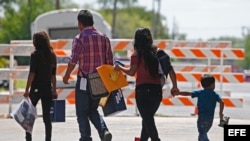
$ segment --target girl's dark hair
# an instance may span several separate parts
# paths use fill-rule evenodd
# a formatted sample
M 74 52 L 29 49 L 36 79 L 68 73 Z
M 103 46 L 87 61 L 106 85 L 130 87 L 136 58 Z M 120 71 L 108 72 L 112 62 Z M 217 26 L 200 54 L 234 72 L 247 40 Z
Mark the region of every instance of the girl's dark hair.
M 45 64 L 50 63 L 52 67 L 53 66 L 56 64 L 56 57 L 54 53 L 53 49 L 50 43 L 50 39 L 48 34 L 44 31 L 40 31 L 36 33 L 33 36 L 33 44 L 35 48 L 35 49 L 37 52 L 39 57 L 39 61 L 43 64 Z
M 213 75 L 208 74 L 204 74 L 201 78 L 201 84 L 203 88 L 207 88 L 211 86 L 211 85 L 215 83 L 215 79 Z
M 148 69 L 151 76 L 154 77 L 158 76 L 158 60 L 156 55 L 157 47 L 156 48 L 153 44 L 153 39 L 150 30 L 147 28 L 138 28 L 135 33 L 134 42 L 134 48 L 137 52 L 139 59 L 139 64 L 141 60 L 142 57 L 144 60 L 146 69 Z
M 90 11 L 86 10 L 81 10 L 78 15 L 77 18 L 80 23 L 82 23 L 83 26 L 93 26 L 94 22 L 93 20 L 93 16 Z

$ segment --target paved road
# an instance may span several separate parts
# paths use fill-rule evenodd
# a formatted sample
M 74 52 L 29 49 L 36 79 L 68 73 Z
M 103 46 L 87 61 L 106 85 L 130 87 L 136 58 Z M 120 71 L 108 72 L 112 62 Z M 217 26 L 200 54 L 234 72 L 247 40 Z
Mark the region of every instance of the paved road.
M 155 120 L 158 128 L 160 137 L 161 137 L 162 141 L 175 141 L 179 140 L 184 141 L 193 141 L 197 140 L 196 116 L 189 115 L 194 112 L 194 107 L 172 106 L 160 106 Z M 135 106 L 127 106 L 128 109 L 114 116 L 110 117 L 105 117 L 105 120 L 109 128 L 113 135 L 113 141 L 134 141 L 134 136 L 139 136 L 140 132 L 141 124 L 141 119 L 137 116 L 137 112 Z M 66 122 L 60 123 L 53 123 L 53 141 L 77 141 L 79 137 L 78 126 L 76 121 L 74 105 L 66 104 Z M 0 141 L 19 141 L 24 140 L 24 132 L 22 128 L 12 119 L 3 117 L 8 113 L 9 104 L 0 104 Z M 250 124 L 250 97 L 248 93 L 244 93 L 240 95 L 233 93 L 232 97 L 242 97 L 244 101 L 243 102 L 243 107 L 239 108 L 231 108 L 225 107 L 224 115 L 231 117 L 230 124 Z M 223 128 L 217 126 L 219 121 L 218 116 L 218 108 L 216 108 L 215 114 L 215 118 L 213 126 L 208 135 L 211 141 L 223 141 Z M 36 121 L 34 128 L 33 135 L 35 141 L 44 141 L 44 125 L 40 116 Z M 99 141 L 98 136 L 96 130 L 92 127 L 93 141 Z M 37 107 L 38 115 L 41 115 L 41 107 L 39 103 Z M 12 105 L 13 109 L 17 105 Z M 244 89 L 249 89 L 249 87 L 245 87 Z M 102 114 L 102 110 L 100 109 L 100 114 Z M 239 88 L 239 90 L 243 90 L 243 88 Z
M 190 116 L 194 109 L 193 107 L 161 106 L 157 113 L 156 122 L 159 132 L 162 141 L 175 141 L 179 140 L 184 141 L 195 141 L 197 138 L 196 119 L 198 118 L 195 116 Z M 113 141 L 134 141 L 134 136 L 139 136 L 140 132 L 141 124 L 141 120 L 139 116 L 136 116 L 136 108 L 133 106 L 127 106 L 128 109 L 111 117 L 104 117 L 107 124 L 109 128 L 113 135 Z M 53 123 L 53 141 L 77 141 L 79 137 L 78 126 L 76 121 L 74 105 L 70 105 L 66 104 L 66 122 L 57 123 Z M 22 128 L 11 118 L 4 118 L 3 115 L 0 119 L 0 141 L 19 141 L 24 140 L 24 132 Z M 250 124 L 250 119 L 249 100 L 246 101 L 242 108 L 225 108 L 225 115 L 231 116 L 230 124 Z M 219 121 L 218 114 L 216 114 L 213 126 L 209 133 L 209 136 L 212 141 L 223 141 L 223 128 L 217 126 Z M 33 131 L 34 141 L 44 141 L 44 127 L 41 116 L 37 118 Z M 98 136 L 96 130 L 92 127 L 93 141 L 99 141 Z M 7 112 L 8 106 L 7 104 L 0 104 L 0 112 Z M 40 104 L 38 104 L 38 115 L 41 115 L 41 111 Z M 100 113 L 102 114 L 102 110 L 100 109 Z
M 196 121 L 196 117 L 156 117 L 156 122 L 159 132 L 160 138 L 161 136 L 162 141 L 179 141 L 177 140 L 186 141 L 195 141 L 197 138 Z M 105 117 L 105 120 L 109 128 L 113 135 L 113 141 L 134 141 L 134 137 L 139 135 L 140 131 L 141 125 L 140 126 L 141 121 L 140 117 L 130 116 L 132 117 L 121 117 L 117 116 L 115 117 Z M 76 117 L 67 117 L 65 122 L 57 123 L 53 123 L 53 141 L 77 141 L 79 137 L 78 127 L 76 121 Z M 24 132 L 22 128 L 12 119 L 7 118 L 2 118 L 0 121 L 0 141 L 19 141 L 24 140 Z M 213 141 L 223 141 L 223 128 L 217 126 L 219 119 L 216 117 L 213 126 L 209 133 L 209 138 Z M 44 141 L 44 126 L 41 118 L 39 117 L 36 121 L 33 131 L 33 137 L 35 141 Z M 241 124 L 250 123 L 250 120 L 231 119 L 230 124 Z M 99 139 L 96 130 L 92 127 L 93 141 L 99 141 Z

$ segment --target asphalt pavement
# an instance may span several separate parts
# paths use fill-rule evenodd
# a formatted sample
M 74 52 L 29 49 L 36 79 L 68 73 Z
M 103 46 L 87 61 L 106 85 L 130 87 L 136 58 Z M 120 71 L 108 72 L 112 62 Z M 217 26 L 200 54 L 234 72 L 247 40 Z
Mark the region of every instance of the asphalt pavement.
M 196 127 L 196 117 L 156 117 L 155 120 L 159 133 L 159 135 L 162 141 L 193 141 L 197 140 L 198 133 Z M 124 117 L 114 116 L 116 117 L 105 117 L 105 120 L 108 127 L 113 136 L 112 141 L 134 141 L 134 138 L 140 134 L 141 125 L 141 121 L 140 117 L 133 116 L 129 117 L 122 116 Z M 75 141 L 79 140 L 78 126 L 76 121 L 76 117 L 67 117 L 65 122 L 52 123 L 53 129 L 52 141 Z M 13 119 L 7 118 L 2 118 L 0 121 L 0 141 L 20 141 L 25 140 L 24 138 L 25 136 L 24 131 Z M 216 118 L 215 119 L 213 126 L 209 132 L 208 135 L 211 141 L 223 141 L 223 129 L 217 125 L 219 120 L 220 119 Z M 33 133 L 33 141 L 44 141 L 44 125 L 40 116 L 36 121 L 34 126 Z M 232 124 L 243 124 L 250 123 L 250 120 L 231 119 L 230 122 Z M 96 131 L 91 124 L 93 141 L 99 141 L 98 135 Z
M 196 126 L 197 116 L 191 116 L 192 110 L 193 112 L 193 107 L 177 107 L 161 106 L 155 118 L 155 120 L 159 133 L 159 135 L 162 141 L 197 141 L 198 132 Z M 141 122 L 141 118 L 137 114 L 135 106 L 128 106 L 127 110 L 110 117 L 104 117 L 104 118 L 109 129 L 113 136 L 112 141 L 134 141 L 134 138 L 140 136 Z M 66 121 L 64 122 L 53 123 L 53 130 L 52 141 L 78 141 L 80 136 L 77 122 L 75 115 L 74 105 L 70 105 L 66 104 Z M 23 141 L 25 137 L 24 130 L 16 123 L 14 119 L 8 118 L 3 114 L 0 119 L 0 141 Z M 244 113 L 244 108 L 239 109 L 229 109 L 224 112 L 229 115 L 233 117 L 230 120 L 230 124 L 250 124 L 250 119 L 248 113 Z M 211 141 L 224 141 L 223 137 L 224 132 L 222 128 L 218 126 L 219 120 L 218 115 L 215 115 L 213 126 L 209 132 L 208 135 Z M 34 141 L 44 141 L 44 125 L 41 116 L 39 116 L 35 122 L 33 133 L 33 137 Z M 91 123 L 93 141 L 100 141 L 97 132 Z M 1 104 L 0 107 L 1 112 L 7 111 L 9 105 L 5 104 Z M 38 115 L 42 115 L 41 114 L 41 110 L 38 104 Z M 246 116 L 240 117 L 234 116 L 242 114 Z M 102 114 L 102 110 L 100 109 L 100 114 Z M 236 112 L 236 115 L 231 114 Z
M 196 126 L 197 115 L 191 116 L 194 112 L 194 106 L 167 106 L 161 105 L 156 114 L 155 119 L 156 124 L 158 129 L 159 135 L 162 141 L 197 141 L 198 132 Z M 134 137 L 139 137 L 141 128 L 141 119 L 135 106 L 136 105 L 127 105 L 127 110 L 121 112 L 115 115 L 108 117 L 104 117 L 104 118 L 109 129 L 113 136 L 112 141 L 134 141 Z M 224 114 L 225 116 L 229 116 L 230 118 L 229 124 L 235 124 L 250 125 L 250 101 L 249 88 L 247 84 L 246 86 L 242 87 L 236 87 L 224 86 L 225 90 L 231 88 L 230 91 L 232 91 L 232 97 L 243 97 L 243 106 L 238 108 L 225 107 Z M 66 121 L 64 122 L 53 123 L 53 128 L 52 141 L 78 141 L 80 136 L 77 122 L 75 114 L 75 108 L 73 104 L 66 104 Z M 11 107 L 7 104 L 0 104 L 0 141 L 24 141 L 25 135 L 24 130 L 20 127 L 15 120 L 7 117 L 11 109 L 13 110 L 16 106 L 16 104 L 12 104 Z M 211 141 L 224 141 L 224 129 L 218 126 L 219 122 L 218 109 L 218 105 L 215 112 L 214 124 L 208 134 Z M 37 106 L 37 111 L 39 116 L 35 122 L 33 133 L 33 141 L 44 141 L 44 125 L 41 116 L 41 105 L 39 102 Z M 100 141 L 97 132 L 91 123 L 93 141 Z M 101 115 L 103 115 L 101 108 L 99 110 Z

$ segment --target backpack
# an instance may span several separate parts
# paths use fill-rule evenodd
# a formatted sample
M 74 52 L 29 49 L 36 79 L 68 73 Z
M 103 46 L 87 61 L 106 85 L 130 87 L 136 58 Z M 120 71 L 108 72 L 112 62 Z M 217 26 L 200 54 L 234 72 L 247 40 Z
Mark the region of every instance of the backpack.
M 157 52 L 157 54 L 156 54 L 160 65 L 163 73 L 165 75 L 166 79 L 168 75 L 170 70 L 174 69 L 173 68 L 171 64 L 169 55 L 163 50 L 162 49 L 158 49 Z

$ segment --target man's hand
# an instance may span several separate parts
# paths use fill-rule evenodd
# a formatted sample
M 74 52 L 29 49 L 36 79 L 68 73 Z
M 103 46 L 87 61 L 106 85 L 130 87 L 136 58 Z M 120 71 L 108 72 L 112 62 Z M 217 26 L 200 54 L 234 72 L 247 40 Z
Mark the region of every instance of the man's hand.
M 69 82 L 68 81 L 70 76 L 65 74 L 63 77 L 63 83 L 65 84 L 69 84 Z

